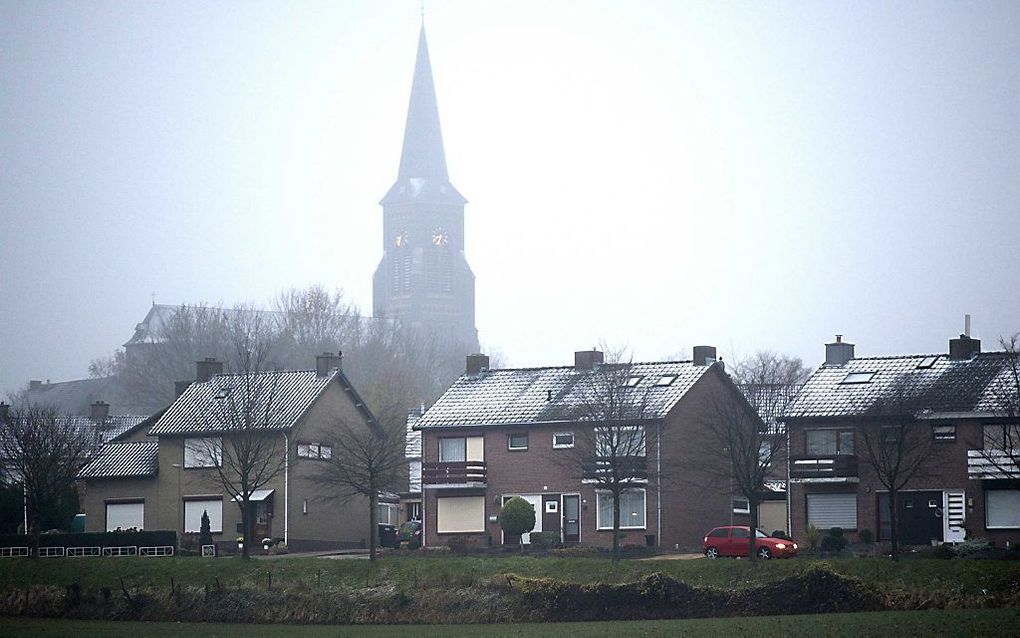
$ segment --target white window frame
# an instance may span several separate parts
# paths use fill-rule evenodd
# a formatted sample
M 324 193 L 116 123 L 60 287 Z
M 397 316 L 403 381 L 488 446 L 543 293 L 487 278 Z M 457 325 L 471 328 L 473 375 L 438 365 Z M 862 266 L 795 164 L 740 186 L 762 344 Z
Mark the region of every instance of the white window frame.
M 208 512 L 210 520 L 210 533 L 223 533 L 223 502 L 222 498 L 186 498 L 182 504 L 184 511 L 184 533 L 196 533 L 200 532 L 200 524 L 202 511 Z M 193 505 L 193 510 L 197 510 L 197 518 L 193 528 L 189 527 L 188 512 L 188 504 Z M 214 507 L 218 507 L 210 513 L 209 509 Z M 219 523 L 219 528 L 218 530 L 215 523 Z M 213 515 L 218 512 L 218 516 Z
M 814 525 L 821 530 L 829 530 L 834 525 L 816 524 L 811 517 L 811 498 L 839 496 L 850 501 L 852 496 L 854 525 L 852 527 L 848 526 L 838 525 L 846 531 L 853 531 L 857 529 L 861 522 L 860 517 L 860 505 L 857 493 L 813 493 L 805 495 L 805 517 L 808 525 Z
M 640 492 L 642 496 L 642 502 L 641 515 L 644 522 L 641 526 L 632 526 L 624 524 L 624 517 L 623 508 L 621 504 L 621 519 L 620 530 L 643 530 L 647 529 L 647 491 L 643 488 L 627 488 L 624 492 Z M 599 531 L 613 530 L 612 515 L 609 516 L 608 526 L 601 526 L 600 516 L 603 499 L 612 499 L 611 493 L 603 490 L 596 490 L 596 529 Z
M 614 447 L 613 443 L 616 443 L 617 452 L 616 457 L 620 458 L 625 457 L 642 458 L 647 456 L 647 446 L 648 442 L 645 433 L 644 426 L 639 425 L 625 426 L 603 427 L 596 428 L 595 436 L 596 444 L 596 457 L 609 458 L 609 448 Z M 640 453 L 627 455 L 619 453 L 624 446 L 616 442 L 623 432 L 633 433 L 638 432 L 641 438 L 641 448 Z M 608 437 L 609 443 L 605 442 L 605 437 Z M 601 452 L 607 452 L 605 455 Z
M 747 498 L 740 496 L 734 496 L 731 500 L 733 514 L 741 514 L 750 515 L 750 504 Z M 742 506 L 738 504 L 742 502 Z
M 327 444 L 311 442 L 299 442 L 296 447 L 297 458 L 317 460 L 328 460 L 332 458 L 332 446 Z
M 214 468 L 222 466 L 223 444 L 222 437 L 195 437 L 184 439 L 183 452 L 183 466 L 186 469 Z
M 458 437 L 442 437 L 439 439 L 438 450 L 439 462 L 466 462 L 467 456 L 467 437 L 463 436 Z M 464 449 L 463 456 L 465 458 L 455 460 L 449 459 L 445 459 L 443 456 L 443 442 L 448 440 L 458 440 L 462 443 L 463 451 Z
M 985 490 L 985 525 L 986 529 L 1020 529 L 1020 489 L 1010 489 L 1006 490 Z M 1017 501 L 1016 506 L 1018 510 L 1014 515 L 1017 524 L 1013 525 L 989 525 L 989 515 L 991 508 L 989 504 L 989 497 L 993 494 L 1001 494 L 1008 493 L 1016 494 Z
M 508 434 L 507 439 L 507 449 L 511 451 L 525 451 L 529 449 L 529 437 L 528 433 L 516 433 L 514 434 Z M 514 446 L 513 441 L 514 437 L 524 437 L 524 446 Z
M 558 432 L 553 434 L 552 443 L 553 449 L 566 449 L 573 448 L 575 444 L 575 436 L 573 432 Z M 557 437 L 564 437 L 569 435 L 570 439 L 570 443 L 568 444 L 563 443 L 559 444 L 556 441 Z
M 379 502 L 377 505 L 377 523 L 380 524 L 396 525 L 399 519 L 399 504 L 384 502 Z M 384 521 L 383 514 L 384 509 L 387 514 Z
M 110 517 L 110 507 L 118 508 L 119 507 L 131 507 L 132 509 L 140 507 L 141 524 L 132 526 L 120 527 L 122 530 L 134 528 L 140 531 L 144 531 L 144 521 L 145 505 L 144 500 L 140 500 L 134 501 L 109 501 L 105 503 L 105 527 L 107 532 L 115 531 L 117 528 L 111 528 Z

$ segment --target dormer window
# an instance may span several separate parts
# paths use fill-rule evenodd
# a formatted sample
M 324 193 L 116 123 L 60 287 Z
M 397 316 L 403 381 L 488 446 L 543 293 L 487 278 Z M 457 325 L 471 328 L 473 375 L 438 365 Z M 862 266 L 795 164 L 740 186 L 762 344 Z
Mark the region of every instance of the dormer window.
M 841 384 L 858 384 L 869 383 L 877 372 L 874 371 L 869 371 L 865 372 L 852 372 L 846 375 L 846 376 L 841 382 Z

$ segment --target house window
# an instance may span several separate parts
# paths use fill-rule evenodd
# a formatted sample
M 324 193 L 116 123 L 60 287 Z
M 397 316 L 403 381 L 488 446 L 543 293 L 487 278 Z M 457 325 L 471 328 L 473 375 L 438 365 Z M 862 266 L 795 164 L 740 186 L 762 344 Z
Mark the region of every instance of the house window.
M 750 514 L 750 507 L 748 499 L 741 497 L 733 497 L 732 502 L 732 510 L 734 514 Z
M 601 428 L 596 429 L 596 455 L 605 458 L 628 457 L 634 456 L 639 457 L 646 455 L 646 444 L 644 432 L 644 428 L 640 426 L 623 426 L 625 427 Z
M 1008 450 L 1020 448 L 1020 426 L 1016 425 L 998 424 L 985 424 L 982 426 L 983 432 L 983 448 L 987 450 Z
M 555 433 L 553 436 L 553 448 L 557 449 L 574 448 L 574 433 Z
M 466 437 L 457 437 L 455 438 L 441 438 L 439 441 L 439 462 L 466 462 Z
M 825 430 L 805 430 L 806 446 L 806 454 L 811 456 L 830 455 L 854 455 L 854 434 L 852 430 L 842 430 L 829 429 Z
M 1020 490 L 1013 489 L 1011 490 L 989 490 L 985 492 L 986 506 L 986 528 L 993 529 L 1013 529 L 1020 528 Z
M 940 356 L 930 356 L 925 358 L 916 365 L 917 369 L 928 369 L 932 368 L 937 361 Z
M 297 443 L 297 457 L 302 458 L 328 460 L 332 458 L 332 446 L 320 443 Z
M 632 388 L 637 386 L 640 382 L 642 378 L 641 376 L 629 376 L 625 383 L 624 382 L 625 387 Z
M 857 497 L 855 493 L 837 493 L 833 494 L 810 494 L 806 495 L 808 525 L 813 526 L 820 530 L 827 530 L 833 527 L 839 527 L 845 530 L 855 530 L 857 526 Z
M 222 462 L 222 437 L 204 437 L 202 438 L 185 438 L 184 443 L 184 468 L 192 468 L 219 467 Z
M 185 532 L 201 532 L 201 520 L 203 512 L 207 513 L 210 521 L 210 531 L 213 533 L 223 533 L 222 499 L 204 499 L 200 500 L 186 500 L 184 503 Z
M 399 509 L 399 505 L 394 503 L 377 503 L 377 523 L 379 524 L 398 525 Z
M 877 372 L 874 371 L 868 371 L 864 372 L 852 372 L 846 375 L 846 377 L 840 382 L 843 384 L 854 384 L 869 383 Z
M 668 386 L 672 384 L 676 380 L 677 376 L 675 375 L 663 375 L 656 381 L 655 386 L 659 387 Z
M 436 516 L 438 533 L 456 533 L 483 532 L 485 528 L 485 496 L 465 496 L 463 497 L 441 497 L 436 499 L 437 507 Z
M 956 441 L 956 425 L 932 425 L 932 431 L 934 440 L 939 441 Z
M 644 489 L 637 489 L 628 489 L 621 492 L 620 505 L 620 529 L 645 529 L 646 493 Z M 613 529 L 613 505 L 614 499 L 610 493 L 602 491 L 596 492 L 598 504 L 598 518 L 597 525 L 599 530 Z
M 136 502 L 111 502 L 106 504 L 106 531 L 128 530 L 133 529 L 140 531 L 144 530 L 144 501 Z
M 528 450 L 528 434 L 512 434 L 508 436 L 508 450 Z

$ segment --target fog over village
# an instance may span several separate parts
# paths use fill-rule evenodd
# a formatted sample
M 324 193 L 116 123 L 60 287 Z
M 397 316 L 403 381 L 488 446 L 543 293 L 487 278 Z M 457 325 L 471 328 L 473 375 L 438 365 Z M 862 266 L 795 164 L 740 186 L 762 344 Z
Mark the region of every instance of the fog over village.
M 522 1 L 87 2 L 0 3 L 0 635 L 302 635 L 434 633 L 438 635 L 998 635 L 1020 625 L 1020 234 L 1020 3 L 1004 0 L 982 2 Z
M 834 333 L 846 334 L 862 354 L 940 351 L 970 312 L 976 335 L 991 343 L 1020 329 L 1015 221 L 1020 199 L 1020 150 L 1018 13 L 1012 3 L 841 6 L 815 3 L 519 3 L 499 9 L 481 3 L 432 2 L 426 19 L 450 178 L 467 200 L 464 251 L 477 279 L 477 325 L 481 343 L 513 366 L 566 363 L 571 352 L 603 341 L 628 345 L 637 361 L 668 357 L 711 342 L 727 360 L 765 347 L 800 357 L 813 368 Z M 419 19 L 417 3 L 309 3 L 234 6 L 187 2 L 126 7 L 116 3 L 0 5 L 0 154 L 4 260 L 0 269 L 0 389 L 15 391 L 31 379 L 59 381 L 87 377 L 89 361 L 110 354 L 128 340 L 152 303 L 267 304 L 281 289 L 319 284 L 342 291 L 368 315 L 372 310 L 371 278 L 381 256 L 381 200 L 396 173 Z

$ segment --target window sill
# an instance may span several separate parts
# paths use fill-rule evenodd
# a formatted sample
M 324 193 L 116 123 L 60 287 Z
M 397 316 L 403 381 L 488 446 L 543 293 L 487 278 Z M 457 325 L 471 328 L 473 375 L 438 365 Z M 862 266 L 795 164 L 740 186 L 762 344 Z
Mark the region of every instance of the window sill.
M 628 527 L 622 526 L 618 529 L 621 531 L 629 531 L 648 530 L 647 526 L 633 527 Z M 612 532 L 614 528 L 610 527 L 600 527 L 595 531 L 604 532 Z

